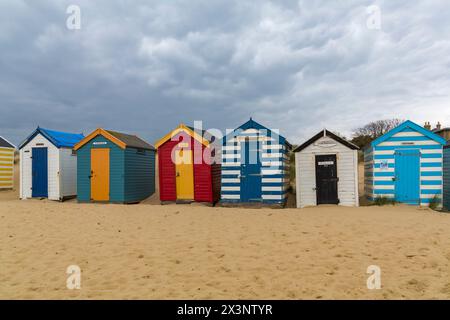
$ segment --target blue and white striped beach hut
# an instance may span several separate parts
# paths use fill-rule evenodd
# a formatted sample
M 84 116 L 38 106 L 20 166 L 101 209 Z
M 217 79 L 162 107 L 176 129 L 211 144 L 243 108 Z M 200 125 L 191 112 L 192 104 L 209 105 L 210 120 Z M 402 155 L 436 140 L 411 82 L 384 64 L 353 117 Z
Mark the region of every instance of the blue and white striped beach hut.
M 291 144 L 275 130 L 268 129 L 251 119 L 224 137 L 222 149 L 222 163 L 221 198 L 222 203 L 255 203 L 284 205 L 286 201 L 289 187 L 289 152 L 292 148 Z
M 370 145 L 365 151 L 365 192 L 368 199 L 372 201 L 380 197 L 392 199 L 398 202 L 416 205 L 428 205 L 433 199 L 442 204 L 443 182 L 443 148 L 446 143 L 445 139 L 422 127 L 410 121 L 407 121 L 375 140 Z
M 443 200 L 444 208 L 449 211 L 450 211 L 450 140 L 449 143 L 444 149 L 444 166 L 443 164 L 444 171 L 444 175 L 443 173 L 444 179 L 444 191 Z

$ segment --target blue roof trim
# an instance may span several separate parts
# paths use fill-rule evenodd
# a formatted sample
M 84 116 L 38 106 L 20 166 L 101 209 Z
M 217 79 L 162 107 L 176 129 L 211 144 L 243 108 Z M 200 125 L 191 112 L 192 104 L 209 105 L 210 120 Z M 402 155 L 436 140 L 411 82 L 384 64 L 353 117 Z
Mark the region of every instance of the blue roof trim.
M 410 128 L 418 132 L 443 145 L 447 143 L 445 139 L 429 130 L 428 130 L 417 124 L 409 120 L 408 120 L 403 123 L 397 127 L 388 132 L 382 136 L 372 141 L 371 146 L 374 147 L 383 142 L 387 140 L 397 133 L 401 132 L 402 131 L 406 128 Z
M 240 135 L 240 131 L 244 131 L 248 129 L 267 130 L 268 134 L 268 136 L 272 136 L 274 135 L 278 136 L 281 144 L 287 144 L 289 148 L 292 148 L 292 145 L 282 136 L 268 128 L 262 125 L 250 118 L 250 120 L 249 120 L 222 138 L 223 145 L 225 143 L 227 139 L 235 136 Z
M 33 133 L 28 137 L 20 144 L 19 149 L 21 149 L 33 139 L 36 135 L 41 134 L 54 145 L 58 148 L 73 148 L 75 144 L 76 144 L 84 138 L 83 134 L 70 133 L 52 130 L 37 127 L 37 129 L 33 131 Z

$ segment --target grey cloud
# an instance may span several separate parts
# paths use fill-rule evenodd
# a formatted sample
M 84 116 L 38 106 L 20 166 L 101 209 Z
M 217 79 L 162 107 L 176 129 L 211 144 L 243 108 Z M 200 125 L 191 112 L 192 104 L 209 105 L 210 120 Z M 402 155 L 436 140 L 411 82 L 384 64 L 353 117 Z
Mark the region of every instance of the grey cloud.
M 204 120 L 204 126 L 222 129 L 237 127 L 251 116 L 265 125 L 276 128 L 292 142 L 297 143 L 324 127 L 349 135 L 354 127 L 379 118 L 400 117 L 422 122 L 426 120 L 450 124 L 449 92 L 450 82 L 450 18 L 445 1 L 419 1 L 412 5 L 397 1 L 206 1 L 131 1 L 27 1 L 9 0 L 0 2 L 0 134 L 17 143 L 38 125 L 55 129 L 86 133 L 98 126 L 135 133 L 153 142 L 180 122 L 191 123 L 195 120 Z M 82 30 L 71 31 L 66 28 L 66 9 L 69 4 L 81 5 Z M 382 30 L 369 30 L 366 26 L 367 6 L 377 4 L 381 8 Z

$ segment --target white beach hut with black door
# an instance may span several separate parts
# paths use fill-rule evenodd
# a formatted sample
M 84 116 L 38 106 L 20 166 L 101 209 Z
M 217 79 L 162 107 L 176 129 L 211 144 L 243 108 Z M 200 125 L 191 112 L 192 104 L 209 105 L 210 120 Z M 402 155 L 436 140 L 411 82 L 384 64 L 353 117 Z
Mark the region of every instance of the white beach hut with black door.
M 295 149 L 296 187 L 296 199 L 298 208 L 323 204 L 337 204 L 347 206 L 359 206 L 358 179 L 358 153 L 359 147 L 331 132 L 325 129 Z

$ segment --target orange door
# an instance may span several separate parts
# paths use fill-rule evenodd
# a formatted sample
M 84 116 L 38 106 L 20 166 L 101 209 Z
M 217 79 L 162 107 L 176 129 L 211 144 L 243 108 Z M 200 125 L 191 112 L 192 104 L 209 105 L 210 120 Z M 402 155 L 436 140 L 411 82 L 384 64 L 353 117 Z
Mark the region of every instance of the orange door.
M 110 179 L 110 158 L 109 149 L 105 149 L 91 149 L 91 200 L 98 201 L 109 201 Z

